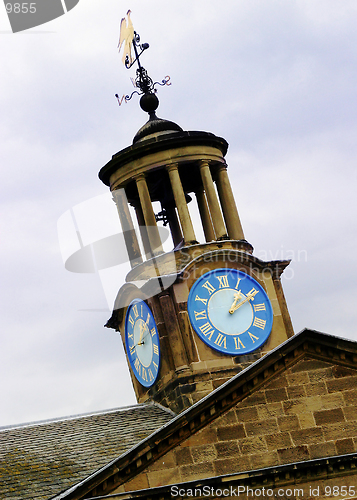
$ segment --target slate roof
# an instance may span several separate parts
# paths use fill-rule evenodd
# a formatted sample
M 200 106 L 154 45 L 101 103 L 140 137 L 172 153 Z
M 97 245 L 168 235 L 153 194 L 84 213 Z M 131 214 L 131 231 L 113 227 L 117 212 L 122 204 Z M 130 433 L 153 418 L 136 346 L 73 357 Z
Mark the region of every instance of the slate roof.
M 12 428 L 0 429 L 0 498 L 8 500 L 46 500 L 81 481 L 100 468 L 127 451 L 173 418 L 174 414 L 169 410 L 157 404 L 141 404 L 92 414 L 65 418 L 56 420 L 29 424 Z

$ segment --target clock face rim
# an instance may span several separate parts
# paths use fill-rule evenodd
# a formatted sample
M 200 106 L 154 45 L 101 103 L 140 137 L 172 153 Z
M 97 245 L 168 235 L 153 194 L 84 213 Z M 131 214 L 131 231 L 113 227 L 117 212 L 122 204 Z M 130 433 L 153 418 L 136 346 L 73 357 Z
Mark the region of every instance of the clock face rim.
M 252 353 L 262 347 L 270 336 L 273 324 L 273 312 L 270 300 L 265 290 L 259 282 L 253 277 L 242 270 L 231 267 L 223 267 L 210 270 L 203 274 L 195 281 L 190 290 L 187 302 L 187 308 L 191 324 L 195 332 L 202 341 L 211 348 L 220 353 L 227 355 L 239 356 Z M 211 298 L 224 289 L 224 287 L 216 289 L 211 294 L 205 290 L 206 295 L 201 295 L 207 303 L 202 306 L 199 300 L 200 308 L 197 310 L 196 292 L 200 289 L 202 292 L 202 284 L 206 282 L 212 277 L 217 278 L 219 284 L 221 283 L 216 275 L 228 275 L 228 273 L 236 273 L 246 285 L 244 288 L 258 290 L 262 299 L 260 302 L 265 304 L 265 312 L 254 311 L 252 305 L 252 300 L 248 300 L 240 309 L 235 311 L 231 317 L 228 313 L 226 324 L 230 324 L 235 315 L 243 313 L 246 317 L 243 331 L 232 333 L 221 330 L 213 325 L 209 312 Z M 201 322 L 195 318 L 195 309 L 198 317 L 199 312 L 207 315 L 201 317 L 207 319 L 206 323 Z M 225 289 L 228 291 L 237 291 L 229 281 L 229 286 Z M 203 332 L 199 329 L 203 324 L 207 325 L 207 330 Z M 253 323 L 259 324 L 259 319 L 261 326 L 265 320 L 264 327 L 253 326 Z M 212 329 L 218 334 L 216 338 L 211 335 Z M 251 322 L 249 320 L 250 309 L 252 316 Z M 227 307 L 227 313 L 229 306 L 232 304 L 229 300 Z M 208 330 L 208 322 L 211 326 L 211 330 Z M 238 317 L 242 323 L 241 317 L 244 315 Z M 247 343 L 243 344 L 245 338 Z M 243 295 L 244 299 L 248 295 Z M 220 341 L 222 345 L 218 345 Z
M 132 300 L 128 306 L 125 317 L 125 343 L 127 355 L 131 369 L 135 377 L 141 385 L 148 388 L 152 386 L 157 380 L 160 368 L 160 363 L 161 355 L 158 329 L 152 312 L 150 308 L 144 300 L 136 298 Z M 134 351 L 136 354 L 132 354 L 129 339 L 130 331 L 134 337 L 133 343 L 138 335 L 138 329 L 135 328 L 139 322 L 146 323 L 142 316 L 141 312 L 134 320 L 134 324 L 130 327 L 128 326 L 130 314 L 136 304 L 139 309 L 141 305 L 145 312 L 144 316 L 148 313 L 150 317 L 149 321 L 147 323 L 148 333 L 150 341 L 151 353 L 151 359 L 150 363 L 145 365 L 142 360 L 147 356 L 147 352 L 144 351 L 141 353 L 142 359 L 136 351 L 142 347 L 137 346 Z M 141 372 L 142 367 L 147 371 L 151 370 L 153 379 L 142 377 Z M 152 335 L 149 334 L 154 327 L 157 343 L 152 343 Z M 138 358 L 141 368 L 139 373 L 135 365 L 136 358 Z M 157 345 L 157 352 L 154 352 L 154 345 Z M 156 363 L 157 369 L 154 364 L 154 363 Z

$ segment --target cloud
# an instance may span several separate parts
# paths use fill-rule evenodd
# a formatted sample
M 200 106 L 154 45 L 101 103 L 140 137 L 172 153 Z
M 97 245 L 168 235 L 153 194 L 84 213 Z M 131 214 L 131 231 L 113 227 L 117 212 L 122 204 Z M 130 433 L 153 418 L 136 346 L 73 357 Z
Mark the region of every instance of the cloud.
M 356 246 L 356 87 L 357 8 L 354 1 L 321 0 L 296 2 L 245 0 L 178 2 L 133 0 L 130 6 L 109 0 L 103 3 L 79 2 L 75 9 L 31 33 L 5 34 L 10 29 L 5 11 L 0 19 L 0 61 L 2 69 L 2 90 L 0 101 L 2 145 L 0 199 L 2 207 L 0 256 L 2 264 L 1 297 L 2 318 L 0 366 L 2 379 L 0 425 L 131 404 L 134 399 L 120 337 L 102 326 L 110 314 L 98 275 L 77 275 L 64 270 L 56 233 L 57 219 L 71 207 L 108 191 L 96 175 L 115 153 L 131 144 L 136 132 L 147 119 L 135 98 L 119 107 L 114 94 L 130 93 L 135 70 L 126 71 L 117 52 L 120 19 L 130 7 L 134 26 L 150 47 L 142 61 L 155 81 L 170 74 L 172 86 L 159 89 L 159 116 L 175 121 L 186 130 L 205 130 L 224 137 L 230 144 L 227 156 L 228 169 L 245 233 L 258 255 L 296 256 L 282 281 L 296 331 L 306 326 L 345 337 L 355 338 L 356 313 L 352 302 L 356 292 L 354 253 Z

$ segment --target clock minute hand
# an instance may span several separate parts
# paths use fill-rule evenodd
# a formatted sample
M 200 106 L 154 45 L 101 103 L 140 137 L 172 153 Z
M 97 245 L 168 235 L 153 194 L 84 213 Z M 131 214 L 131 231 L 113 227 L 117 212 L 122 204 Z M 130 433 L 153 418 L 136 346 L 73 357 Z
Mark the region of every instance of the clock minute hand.
M 231 309 L 233 310 L 232 313 L 242 306 L 245 303 L 250 300 L 254 300 L 254 296 L 259 292 L 256 290 L 249 292 L 244 300 L 243 300 L 237 304 L 233 305 L 232 306 L 229 312 L 231 312 Z
M 141 345 L 145 342 L 143 342 L 144 335 L 144 331 L 148 325 L 150 319 L 149 316 L 144 324 L 141 323 L 140 326 L 140 336 L 139 341 L 137 345 Z

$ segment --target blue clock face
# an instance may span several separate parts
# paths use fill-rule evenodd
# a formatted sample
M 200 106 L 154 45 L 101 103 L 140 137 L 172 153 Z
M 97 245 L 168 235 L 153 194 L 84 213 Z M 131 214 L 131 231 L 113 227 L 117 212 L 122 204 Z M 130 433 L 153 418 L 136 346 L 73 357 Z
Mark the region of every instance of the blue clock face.
M 252 352 L 262 346 L 267 339 L 272 329 L 273 317 L 272 308 L 268 297 L 264 289 L 255 279 L 239 270 L 227 268 L 222 268 L 211 271 L 201 276 L 194 284 L 190 291 L 187 305 L 191 324 L 198 335 L 207 345 L 216 350 L 229 355 L 240 355 Z
M 160 364 L 160 352 L 159 337 L 156 324 L 151 310 L 145 302 L 139 299 L 136 299 L 132 301 L 127 310 L 125 320 L 125 340 L 128 359 L 131 367 L 136 378 L 143 386 L 148 387 L 152 386 L 157 378 Z

